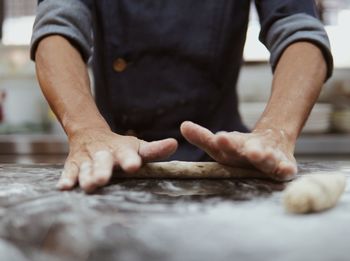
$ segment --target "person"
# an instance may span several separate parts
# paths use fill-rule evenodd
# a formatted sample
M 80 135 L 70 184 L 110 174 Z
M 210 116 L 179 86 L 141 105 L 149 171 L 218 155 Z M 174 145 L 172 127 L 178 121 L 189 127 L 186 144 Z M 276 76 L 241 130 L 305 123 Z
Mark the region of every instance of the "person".
M 261 24 L 260 40 L 267 47 L 271 54 L 270 62 L 274 73 L 271 95 L 265 110 L 253 130 L 249 132 L 242 123 L 239 115 L 236 88 L 249 17 L 250 1 L 210 0 L 190 0 L 184 1 L 162 0 L 117 0 L 113 1 L 73 0 L 39 0 L 31 45 L 31 57 L 36 63 L 37 76 L 44 95 L 60 121 L 68 137 L 70 149 L 58 186 L 62 190 L 70 189 L 79 184 L 84 191 L 90 192 L 107 184 L 111 178 L 113 168 L 120 168 L 131 175 L 146 162 L 164 160 L 206 161 L 213 160 L 223 164 L 257 169 L 264 173 L 283 179 L 290 179 L 297 171 L 297 164 L 293 155 L 296 140 L 319 94 L 323 84 L 332 74 L 333 64 L 327 35 L 322 24 L 317 18 L 314 0 L 308 0 L 259 0 L 255 1 Z M 87 63 L 92 65 L 94 80 L 94 96 L 91 91 Z

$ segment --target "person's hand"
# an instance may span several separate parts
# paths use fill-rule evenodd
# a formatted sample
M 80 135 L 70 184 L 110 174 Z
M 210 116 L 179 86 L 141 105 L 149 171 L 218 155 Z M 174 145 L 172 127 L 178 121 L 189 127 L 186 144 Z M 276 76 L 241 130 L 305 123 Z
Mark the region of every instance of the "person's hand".
M 91 192 L 97 188 L 106 185 L 109 181 L 112 175 L 113 168 L 118 167 L 128 173 L 132 173 L 138 170 L 144 162 L 162 159 L 167 157 L 174 153 L 177 148 L 177 141 L 173 139 L 166 139 L 157 141 L 149 142 L 144 141 L 132 136 L 122 136 L 105 129 L 85 129 L 74 133 L 69 139 L 70 151 L 67 159 L 60 179 L 57 185 L 58 189 L 63 190 L 67 190 L 71 189 L 78 183 L 83 190 L 87 192 Z
M 253 167 L 264 173 L 270 177 L 279 180 L 290 180 L 297 172 L 297 168 L 296 161 L 293 155 L 294 149 L 294 142 L 289 140 L 283 131 L 270 129 L 264 130 L 257 130 L 250 133 L 228 132 L 221 132 L 214 134 L 207 129 L 194 123 L 186 121 L 181 126 L 181 133 L 189 142 L 205 151 L 211 157 L 219 163 L 232 166 L 243 167 Z

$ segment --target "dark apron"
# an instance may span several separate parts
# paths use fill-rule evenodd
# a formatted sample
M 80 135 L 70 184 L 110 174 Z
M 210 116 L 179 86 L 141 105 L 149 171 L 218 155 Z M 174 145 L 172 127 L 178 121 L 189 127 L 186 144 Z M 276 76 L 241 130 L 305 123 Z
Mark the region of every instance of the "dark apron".
M 246 132 L 247 130 L 241 122 L 237 107 L 236 81 L 241 63 L 249 10 L 250 1 L 208 0 L 191 0 L 181 1 L 165 0 L 161 1 L 147 0 L 120 0 L 116 1 L 100 0 L 95 2 L 95 47 L 93 60 L 97 103 L 102 113 L 110 123 L 114 131 L 120 134 L 131 134 L 148 141 L 171 137 L 176 138 L 180 144 L 179 149 L 171 159 L 184 160 L 208 160 L 208 155 L 186 142 L 181 135 L 179 129 L 181 123 L 186 120 L 191 120 L 216 132 L 220 130 Z

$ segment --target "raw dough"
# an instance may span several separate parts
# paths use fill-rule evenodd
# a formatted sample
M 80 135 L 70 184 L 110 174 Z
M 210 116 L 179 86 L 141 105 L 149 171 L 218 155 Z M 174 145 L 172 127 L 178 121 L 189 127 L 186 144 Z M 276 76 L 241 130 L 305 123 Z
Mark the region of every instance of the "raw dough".
M 122 172 L 119 172 L 114 176 L 124 178 L 150 178 L 189 179 L 201 179 L 205 178 L 208 179 L 223 178 L 221 179 L 230 178 L 253 178 L 274 179 L 274 177 L 269 177 L 265 174 L 254 169 L 236 168 L 230 167 L 214 162 L 196 162 L 174 161 L 166 162 L 149 163 L 144 165 L 140 170 L 135 173 L 131 174 L 127 174 Z
M 337 203 L 340 197 L 344 191 L 346 186 L 346 177 L 341 174 L 333 173 L 327 174 L 313 174 L 305 175 L 290 183 L 284 193 L 283 199 L 284 205 L 287 211 L 293 213 L 309 213 L 322 211 L 334 207 Z

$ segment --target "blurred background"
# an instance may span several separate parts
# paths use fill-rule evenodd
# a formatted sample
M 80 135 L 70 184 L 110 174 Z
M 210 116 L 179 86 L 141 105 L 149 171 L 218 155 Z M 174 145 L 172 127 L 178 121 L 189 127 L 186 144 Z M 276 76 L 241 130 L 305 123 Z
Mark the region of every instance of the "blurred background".
M 29 60 L 29 44 L 36 7 L 37 0 L 0 0 L 0 157 L 0 163 L 63 163 L 69 149 L 63 131 L 48 107 L 41 93 L 35 77 L 35 65 Z M 350 159 L 350 153 L 350 0 L 317 0 L 320 14 L 330 38 L 335 62 L 335 69 L 333 78 L 327 82 L 297 144 L 296 155 L 298 159 Z M 258 42 L 259 26 L 257 14 L 253 6 L 251 16 L 244 55 L 245 61 L 238 85 L 241 104 L 240 108 L 244 121 L 251 128 L 260 116 L 269 96 L 272 77 L 271 70 L 268 63 L 269 55 L 265 47 Z

